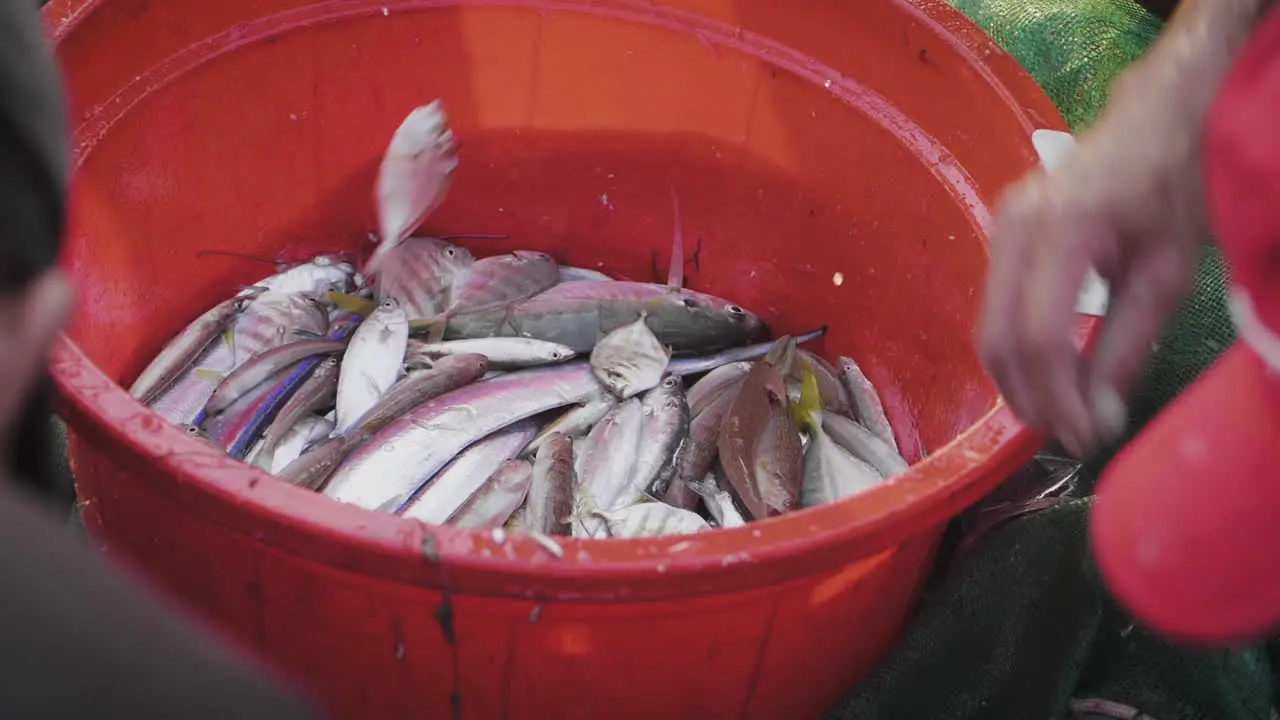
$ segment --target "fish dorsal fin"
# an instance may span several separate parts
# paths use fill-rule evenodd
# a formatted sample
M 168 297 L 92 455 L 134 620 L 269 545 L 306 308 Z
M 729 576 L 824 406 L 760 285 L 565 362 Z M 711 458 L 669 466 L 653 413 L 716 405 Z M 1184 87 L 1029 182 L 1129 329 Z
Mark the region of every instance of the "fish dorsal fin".
M 674 227 L 671 257 L 667 285 L 674 289 L 682 289 L 684 282 L 683 274 L 684 262 L 684 246 L 681 217 L 678 199 L 673 185 L 670 190 L 673 205 Z

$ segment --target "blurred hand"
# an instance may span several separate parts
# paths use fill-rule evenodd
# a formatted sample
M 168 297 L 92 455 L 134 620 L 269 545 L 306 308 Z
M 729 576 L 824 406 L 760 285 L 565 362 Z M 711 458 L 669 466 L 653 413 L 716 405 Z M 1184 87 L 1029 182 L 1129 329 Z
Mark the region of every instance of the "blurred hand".
M 59 269 L 45 271 L 23 289 L 0 295 L 0 367 L 4 367 L 5 377 L 0 386 L 0 440 L 6 440 L 4 447 L 9 447 L 7 440 L 14 430 L 25 403 L 45 366 L 49 348 L 68 320 L 72 307 L 73 293 L 71 284 Z M 9 458 L 4 458 L 4 468 L 8 467 Z
M 1199 117 L 1178 106 L 1178 82 L 1150 82 L 1147 69 L 1135 65 L 1116 85 L 1110 104 L 1102 117 L 1080 139 L 1075 151 L 1052 176 L 1037 171 L 1010 188 L 1001 200 L 991 238 L 991 262 L 979 336 L 981 358 L 1013 410 L 1029 425 L 1056 435 L 1068 450 L 1081 456 L 1124 429 L 1127 420 L 1123 398 L 1143 367 L 1158 332 L 1191 286 L 1200 248 L 1208 236 L 1201 182 Z M 1112 285 L 1109 313 L 1093 357 L 1081 357 L 1072 343 L 1076 299 L 1086 273 L 1091 266 Z

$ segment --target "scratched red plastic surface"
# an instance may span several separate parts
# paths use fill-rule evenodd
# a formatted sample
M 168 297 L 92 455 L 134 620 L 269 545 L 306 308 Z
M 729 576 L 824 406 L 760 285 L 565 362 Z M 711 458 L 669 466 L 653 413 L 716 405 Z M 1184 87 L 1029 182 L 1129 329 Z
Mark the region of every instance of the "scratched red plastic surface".
M 985 36 L 938 0 L 778 3 L 771 0 L 413 1 L 194 0 L 53 0 L 45 10 L 72 93 L 77 174 L 65 262 L 82 284 L 82 311 L 52 365 L 75 436 L 72 453 L 89 528 L 114 553 L 143 569 L 196 611 L 293 672 L 344 717 L 437 716 L 457 710 L 465 717 L 733 716 L 806 717 L 821 711 L 891 645 L 919 589 L 943 523 L 1027 459 L 1037 442 L 1015 422 L 981 372 L 969 340 L 987 257 L 982 228 L 1001 186 L 1035 163 L 1029 132 L 1063 122 L 1029 78 Z M 563 261 L 646 280 L 665 276 L 672 230 L 669 185 L 680 195 L 691 287 L 730 298 L 760 313 L 778 333 L 830 326 L 818 352 L 853 355 L 879 387 L 904 452 L 918 463 L 905 476 L 856 498 L 737 529 L 659 540 L 566 542 L 560 559 L 530 540 L 439 528 L 342 506 L 221 457 L 144 410 L 114 384 L 134 377 L 164 341 L 200 310 L 271 271 L 268 265 L 201 252 L 216 250 L 298 259 L 327 250 L 369 251 L 374 170 L 391 132 L 412 107 L 442 97 L 463 148 L 453 191 L 424 232 L 510 233 L 512 240 L 469 243 L 480 256 L 513 247 L 547 249 Z

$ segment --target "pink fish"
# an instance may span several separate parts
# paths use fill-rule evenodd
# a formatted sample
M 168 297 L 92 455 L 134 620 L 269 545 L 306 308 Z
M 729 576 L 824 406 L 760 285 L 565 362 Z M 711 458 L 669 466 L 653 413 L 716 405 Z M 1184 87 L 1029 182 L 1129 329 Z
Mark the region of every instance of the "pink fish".
M 376 184 L 375 195 L 379 226 L 379 244 L 363 269 L 367 275 L 375 273 L 389 251 L 404 241 L 443 200 L 450 186 L 453 173 L 457 166 L 456 145 L 453 133 L 449 129 L 441 100 L 413 110 L 394 133 L 381 164 Z

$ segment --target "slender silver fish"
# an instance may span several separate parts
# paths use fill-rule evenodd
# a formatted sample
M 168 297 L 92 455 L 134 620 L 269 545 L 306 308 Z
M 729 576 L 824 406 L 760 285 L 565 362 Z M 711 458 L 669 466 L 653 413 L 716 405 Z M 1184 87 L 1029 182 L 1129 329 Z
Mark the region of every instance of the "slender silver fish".
M 416 491 L 423 478 L 430 477 L 461 451 L 476 441 L 516 422 L 553 409 L 582 402 L 598 391 L 599 386 L 586 363 L 580 362 L 512 372 L 493 379 L 465 386 L 430 400 L 388 425 L 356 452 L 333 475 L 324 493 L 335 499 L 369 509 L 376 509 L 394 501 L 402 502 Z
M 577 483 L 574 465 L 573 442 L 568 436 L 552 432 L 538 450 L 533 467 L 532 481 L 529 489 L 525 514 L 523 520 L 525 529 L 549 535 L 569 535 L 573 509 L 574 490 Z
M 224 410 L 245 393 L 279 373 L 283 369 L 313 355 L 331 354 L 341 351 L 345 345 L 343 341 L 321 340 L 300 340 L 271 349 L 242 364 L 226 376 L 215 390 L 206 405 L 206 412 L 213 416 Z
M 502 527 L 520 505 L 524 502 L 532 481 L 532 465 L 525 460 L 508 460 L 502 464 L 474 495 L 449 519 L 448 524 L 471 529 L 486 529 Z
M 640 445 L 635 465 L 632 471 L 632 482 L 651 497 L 658 498 L 662 497 L 676 472 L 680 454 L 686 443 L 690 424 L 689 411 L 681 381 L 678 377 L 669 375 L 655 388 L 646 393 L 642 399 L 642 421 Z
M 822 427 L 834 442 L 853 455 L 874 467 L 883 477 L 888 478 L 899 474 L 908 470 L 908 464 L 898 452 L 873 433 L 855 421 L 835 413 L 825 412 L 820 414 Z
M 299 420 L 286 434 L 268 457 L 259 457 L 254 464 L 269 463 L 269 471 L 274 474 L 282 472 L 291 462 L 301 456 L 310 444 L 323 439 L 333 430 L 333 422 L 321 416 L 312 415 Z
M 673 358 L 668 366 L 667 371 L 674 374 L 685 376 L 707 372 L 727 364 L 742 361 L 755 360 L 766 356 L 775 346 L 775 340 L 739 347 L 735 347 L 715 354 L 693 357 Z M 795 338 L 796 343 L 804 343 L 823 336 L 827 332 L 824 328 L 800 335 Z
M 889 423 L 877 391 L 856 362 L 849 357 L 839 357 L 839 364 L 841 377 L 852 399 L 857 415 L 857 419 L 869 430 L 886 443 L 896 452 L 902 452 L 897 444 L 892 427 Z
M 247 295 L 235 297 L 222 302 L 205 312 L 165 345 L 161 351 L 143 371 L 130 388 L 129 393 L 143 403 L 148 403 L 186 371 L 209 345 L 226 330 L 244 308 L 248 306 L 259 294 L 255 292 Z
M 617 403 L 617 399 L 611 394 L 601 389 L 599 393 L 589 399 L 584 403 L 567 411 L 544 427 L 526 449 L 525 454 L 536 453 L 551 435 L 558 434 L 573 438 L 585 436 Z
M 274 456 L 275 449 L 283 437 L 303 418 L 334 404 L 335 400 L 340 362 L 336 355 L 325 359 L 315 370 L 312 375 L 290 398 L 277 414 L 275 418 L 264 433 L 257 451 L 257 458 L 268 459 Z
M 527 444 L 536 432 L 537 424 L 531 418 L 515 423 L 475 443 L 459 454 L 443 469 L 433 476 L 423 476 L 426 486 L 403 507 L 402 514 L 406 517 L 434 524 L 444 524 L 479 491 L 503 463 L 514 458 Z
M 586 437 L 581 452 L 575 454 L 575 467 L 578 483 L 575 493 L 572 536 L 582 538 L 605 537 L 607 520 L 598 513 L 626 507 L 640 501 L 644 496 L 644 489 L 632 482 L 632 471 L 638 458 L 643 418 L 643 412 L 640 399 L 632 398 L 616 406 Z
M 413 371 L 397 382 L 367 411 L 356 421 L 355 426 L 371 431 L 377 431 L 423 403 L 474 381 L 486 372 L 487 360 L 483 355 L 467 354 L 440 358 L 429 368 Z
M 407 361 L 417 356 L 432 358 L 461 354 L 478 354 L 487 357 L 490 368 L 497 370 L 508 370 L 567 362 L 577 356 L 571 348 L 554 343 L 526 338 L 479 338 L 435 343 L 428 343 L 410 339 L 405 356 Z

